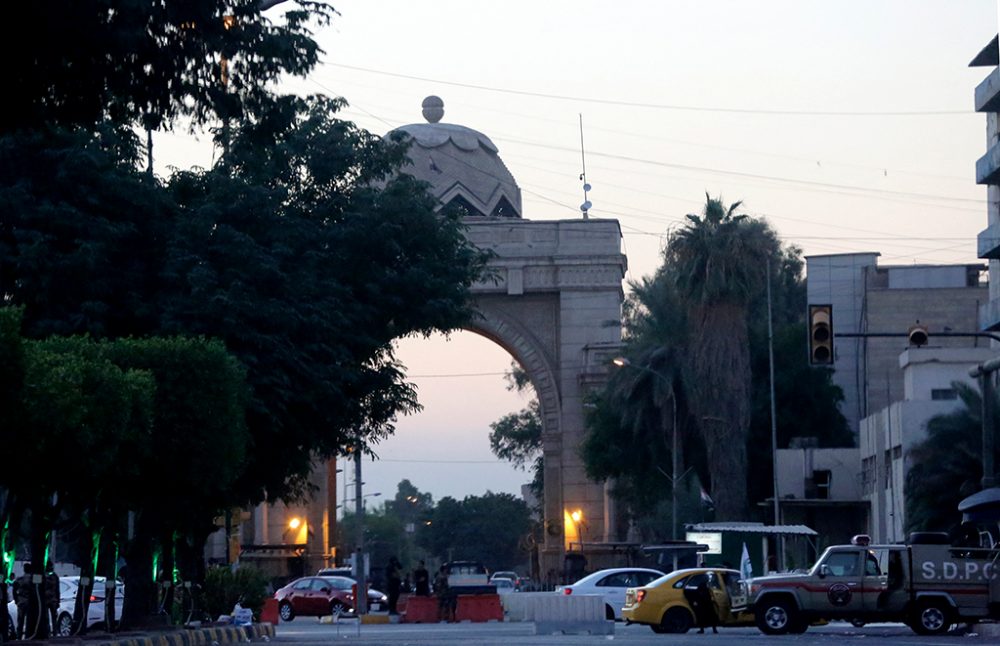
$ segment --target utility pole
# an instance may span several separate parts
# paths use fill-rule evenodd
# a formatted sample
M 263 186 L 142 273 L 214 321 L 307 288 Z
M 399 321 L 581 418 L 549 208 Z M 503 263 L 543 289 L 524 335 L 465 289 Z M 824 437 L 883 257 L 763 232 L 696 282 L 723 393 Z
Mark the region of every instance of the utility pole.
M 364 557 L 364 518 L 363 497 L 361 488 L 362 484 L 361 478 L 362 474 L 361 466 L 362 460 L 362 444 L 359 438 L 354 451 L 356 493 L 355 498 L 357 529 L 355 560 L 357 591 L 355 601 L 355 613 L 359 616 L 367 613 L 367 587 Z
M 993 374 L 1000 369 L 1000 359 L 992 359 L 969 371 L 970 376 L 979 379 L 982 399 L 982 460 L 983 470 L 981 484 L 983 490 L 996 486 L 994 455 L 996 428 L 996 422 L 993 409 L 994 391 Z
M 767 262 L 767 290 L 768 324 L 769 371 L 770 379 L 770 406 L 771 428 L 772 467 L 773 475 L 774 525 L 781 525 L 777 453 L 777 426 L 776 411 L 774 355 L 773 344 L 773 327 L 770 258 Z M 784 534 L 778 538 L 778 571 L 784 571 Z

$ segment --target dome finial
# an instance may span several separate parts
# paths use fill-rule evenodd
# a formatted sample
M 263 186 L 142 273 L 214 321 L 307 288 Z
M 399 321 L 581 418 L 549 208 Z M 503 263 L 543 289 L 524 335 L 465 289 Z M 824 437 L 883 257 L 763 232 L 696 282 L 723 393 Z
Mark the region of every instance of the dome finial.
M 428 123 L 438 123 L 442 118 L 444 114 L 444 105 L 442 99 L 434 94 L 425 98 L 422 103 L 422 114 Z

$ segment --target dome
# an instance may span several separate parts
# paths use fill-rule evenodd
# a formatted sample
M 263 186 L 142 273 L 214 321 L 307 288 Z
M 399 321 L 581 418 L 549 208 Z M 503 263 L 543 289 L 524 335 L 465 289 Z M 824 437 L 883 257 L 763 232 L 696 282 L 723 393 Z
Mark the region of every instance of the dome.
M 443 103 L 439 97 L 426 97 L 422 105 L 423 114 L 427 122 L 402 126 L 389 132 L 387 136 L 402 133 L 412 138 L 413 143 L 409 150 L 410 164 L 404 166 L 402 171 L 430 184 L 430 191 L 444 205 L 453 205 L 464 209 L 468 216 L 503 217 L 521 218 L 521 199 L 520 190 L 510 172 L 500 158 L 495 144 L 484 134 L 463 126 L 438 122 L 444 116 Z

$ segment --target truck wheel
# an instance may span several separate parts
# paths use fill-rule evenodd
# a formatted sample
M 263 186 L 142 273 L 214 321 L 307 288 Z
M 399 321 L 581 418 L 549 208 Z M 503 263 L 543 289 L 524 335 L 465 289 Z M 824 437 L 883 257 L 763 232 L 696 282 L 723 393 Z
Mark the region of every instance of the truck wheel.
M 910 622 L 910 627 L 917 633 L 923 635 L 938 635 L 947 632 L 951 626 L 951 608 L 942 600 L 922 600 L 917 604 L 915 613 Z
M 774 598 L 773 600 L 765 599 L 757 604 L 755 611 L 755 622 L 759 630 L 765 634 L 772 635 L 778 635 L 790 632 L 801 623 L 796 609 L 790 600 L 782 598 Z
M 654 632 L 662 634 L 666 633 L 675 634 L 683 634 L 689 631 L 693 623 L 692 618 L 689 612 L 683 608 L 679 607 L 674 607 L 667 610 L 662 619 L 660 624 L 651 626 Z

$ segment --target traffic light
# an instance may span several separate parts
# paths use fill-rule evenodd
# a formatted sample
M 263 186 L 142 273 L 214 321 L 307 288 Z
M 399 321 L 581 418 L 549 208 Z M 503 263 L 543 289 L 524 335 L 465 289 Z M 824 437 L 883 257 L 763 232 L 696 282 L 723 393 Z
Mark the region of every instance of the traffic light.
M 809 305 L 809 341 L 810 365 L 833 365 L 834 359 L 832 318 L 832 305 Z
M 927 344 L 929 339 L 929 334 L 926 326 L 922 325 L 918 323 L 912 326 L 908 330 L 908 338 L 910 345 L 920 347 Z

